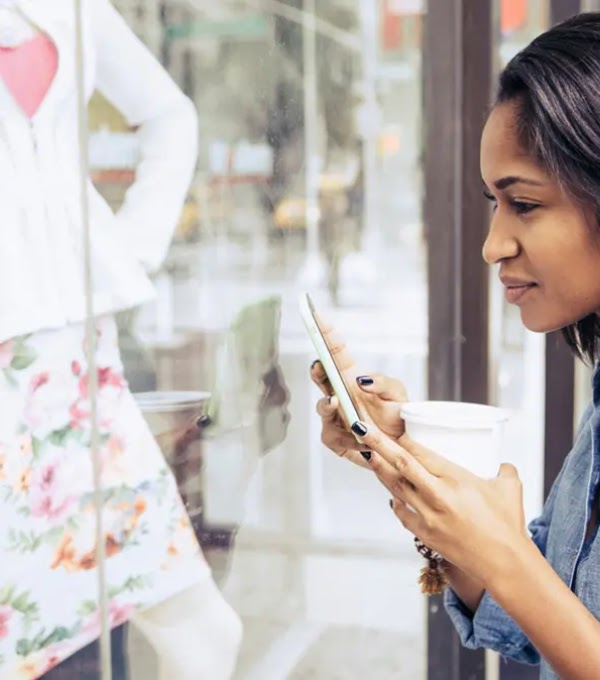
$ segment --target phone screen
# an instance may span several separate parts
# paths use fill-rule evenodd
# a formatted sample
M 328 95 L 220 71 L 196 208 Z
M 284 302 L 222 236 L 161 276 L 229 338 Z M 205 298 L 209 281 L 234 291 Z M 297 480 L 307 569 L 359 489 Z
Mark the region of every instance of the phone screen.
M 310 295 L 306 294 L 306 298 L 308 306 L 316 327 L 327 349 L 333 365 L 341 382 L 344 386 L 348 397 L 352 404 L 357 414 L 361 413 L 360 409 L 349 388 L 347 383 L 337 365 L 329 343 L 324 333 Z

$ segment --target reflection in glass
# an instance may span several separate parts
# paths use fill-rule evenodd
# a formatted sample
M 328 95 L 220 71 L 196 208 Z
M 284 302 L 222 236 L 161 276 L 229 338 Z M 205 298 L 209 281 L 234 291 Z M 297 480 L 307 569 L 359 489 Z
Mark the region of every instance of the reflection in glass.
M 125 369 L 139 404 L 172 467 L 193 526 L 217 582 L 244 622 L 244 636 L 235 678 L 304 677 L 335 672 L 351 679 L 370 672 L 379 677 L 423 677 L 424 608 L 414 577 L 420 563 L 411 543 L 390 515 L 386 500 L 366 474 L 322 450 L 308 367 L 313 358 L 296 307 L 297 291 L 309 287 L 367 370 L 402 376 L 414 398 L 425 396 L 426 336 L 425 258 L 420 217 L 420 59 L 421 3 L 398 4 L 332 0 L 328 2 L 163 3 L 162 15 L 153 11 L 154 3 L 121 3 L 128 21 L 194 103 L 200 119 L 199 162 L 164 266 L 154 277 L 158 298 L 119 318 Z M 107 141 L 122 150 L 120 172 L 98 156 L 96 184 L 117 210 L 131 179 L 131 131 L 99 98 L 94 101 L 92 139 L 107 157 Z M 187 436 L 194 412 L 186 404 L 199 392 L 209 393 L 203 411 L 211 418 L 197 438 Z M 132 667 L 152 656 L 141 642 L 133 651 Z M 401 592 L 402 608 L 388 593 Z M 398 644 L 411 652 L 398 655 Z
M 344 1 L 179 2 L 91 0 L 84 4 L 84 62 L 89 103 L 90 223 L 94 321 L 104 549 L 114 678 L 230 677 L 253 678 L 326 675 L 419 678 L 424 672 L 424 606 L 414 579 L 420 561 L 371 477 L 322 449 L 308 368 L 313 358 L 296 309 L 297 291 L 309 287 L 365 369 L 402 377 L 412 398 L 425 397 L 426 321 L 425 251 L 421 223 L 421 37 L 424 3 Z M 23 322 L 0 328 L 0 399 L 10 405 L 0 425 L 0 480 L 15 533 L 8 545 L 16 588 L 0 591 L 0 647 L 5 658 L 29 664 L 26 677 L 68 678 L 97 677 L 99 629 L 90 456 L 90 372 L 85 352 L 82 229 L 78 191 L 73 3 L 24 3 L 0 3 L 0 37 L 21 44 L 38 31 L 47 50 L 59 53 L 54 78 L 38 114 L 15 108 L 3 71 L 0 129 L 0 191 L 5 211 L 30 241 L 9 241 L 2 230 L 0 251 L 14 253 L 0 276 L 3 290 L 19 291 Z M 3 165 L 18 143 L 28 152 L 27 169 Z M 239 659 L 239 615 L 245 627 Z
M 99 637 L 101 630 L 131 621 L 131 628 L 155 650 L 159 678 L 229 677 L 241 636 L 238 618 L 218 591 L 200 549 L 174 477 L 124 377 L 115 314 L 145 302 L 153 290 L 147 274 L 161 267 L 196 161 L 197 120 L 194 108 L 107 0 L 86 3 L 1 3 L 0 140 L 2 145 L 0 190 L 7 228 L 2 230 L 0 321 L 1 364 L 0 400 L 3 406 L 0 441 L 3 526 L 0 655 L 1 677 L 35 679 L 56 666 L 59 675 L 68 670 L 62 663 Z M 87 99 L 95 87 L 137 131 L 136 176 L 115 215 L 85 177 L 82 193 L 80 172 L 79 101 Z M 109 676 L 107 645 L 103 646 L 103 668 L 86 654 L 72 669 Z M 131 677 L 148 677 L 131 662 Z

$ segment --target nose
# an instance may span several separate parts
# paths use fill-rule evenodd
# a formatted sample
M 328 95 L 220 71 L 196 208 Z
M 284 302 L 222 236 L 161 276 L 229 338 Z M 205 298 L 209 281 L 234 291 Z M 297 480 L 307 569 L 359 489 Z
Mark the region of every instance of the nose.
M 516 257 L 520 251 L 520 246 L 518 240 L 511 231 L 509 221 L 496 212 L 492 218 L 489 232 L 483 246 L 482 253 L 484 261 L 488 264 L 496 264 L 504 260 Z

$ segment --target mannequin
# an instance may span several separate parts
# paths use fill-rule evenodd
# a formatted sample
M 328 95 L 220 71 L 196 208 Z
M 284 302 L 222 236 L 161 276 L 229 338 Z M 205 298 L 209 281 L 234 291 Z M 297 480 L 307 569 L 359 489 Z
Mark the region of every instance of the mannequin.
M 91 428 L 89 380 L 79 288 L 82 226 L 72 199 L 77 173 L 61 156 L 74 126 L 60 127 L 60 121 L 72 113 L 75 70 L 67 72 L 74 35 L 73 9 L 70 0 L 0 0 L 0 181 L 0 204 L 7 207 L 0 234 L 0 269 L 25 282 L 10 289 L 0 280 L 0 510 L 3 520 L 0 532 L 0 680 L 35 679 L 99 636 L 90 432 Z M 138 261 L 151 260 L 159 267 L 194 165 L 195 118 L 186 99 L 129 30 L 107 0 L 89 0 L 85 5 L 90 55 L 96 59 L 98 80 L 140 129 L 144 159 L 122 215 L 110 216 L 96 195 L 93 206 L 97 315 L 98 421 L 104 500 L 103 519 L 110 625 L 130 622 L 158 653 L 160 680 L 227 680 L 233 673 L 241 636 L 240 621 L 218 591 L 194 535 L 173 478 L 123 378 L 114 313 L 144 300 L 150 287 L 132 253 L 138 247 Z M 124 242 L 106 242 L 106 232 L 131 243 L 132 257 L 119 259 Z M 155 224 L 143 211 L 151 208 L 156 199 L 163 210 Z M 133 65 L 131 76 L 113 68 L 113 59 Z M 173 125 L 183 137 L 166 139 Z

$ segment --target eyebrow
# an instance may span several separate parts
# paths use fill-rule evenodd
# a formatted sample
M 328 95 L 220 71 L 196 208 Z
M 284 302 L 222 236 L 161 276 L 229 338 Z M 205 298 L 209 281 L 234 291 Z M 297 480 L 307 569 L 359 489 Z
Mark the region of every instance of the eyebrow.
M 494 185 L 497 189 L 502 191 L 515 184 L 524 184 L 532 186 L 543 186 L 544 183 L 536 180 L 530 179 L 525 178 L 517 176 L 506 176 L 496 181 Z

